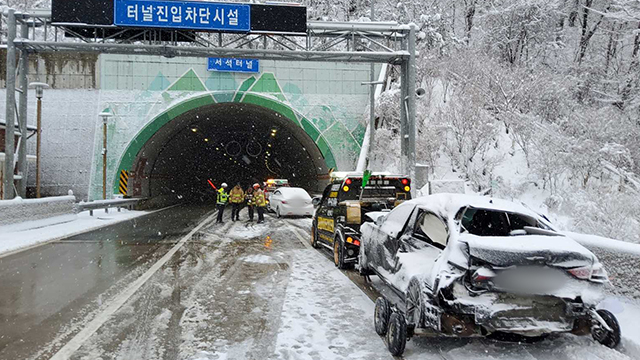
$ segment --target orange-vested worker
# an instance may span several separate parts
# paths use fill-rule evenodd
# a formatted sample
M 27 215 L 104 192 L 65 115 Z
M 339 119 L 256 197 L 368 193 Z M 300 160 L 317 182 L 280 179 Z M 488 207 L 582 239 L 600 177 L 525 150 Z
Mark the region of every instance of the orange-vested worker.
M 263 191 L 258 183 L 254 184 L 254 193 L 253 200 L 257 210 L 258 214 L 258 222 L 256 223 L 263 223 L 264 221 L 264 211 L 266 206 L 266 202 L 265 195 Z
M 249 187 L 246 192 L 245 194 L 245 198 L 248 210 L 249 222 L 253 222 L 254 216 L 254 205 L 253 195 L 254 197 L 253 191 L 253 187 Z
M 241 207 L 244 202 L 244 197 L 245 195 L 239 182 L 229 193 L 230 201 L 232 205 L 232 221 L 239 221 L 239 214 Z

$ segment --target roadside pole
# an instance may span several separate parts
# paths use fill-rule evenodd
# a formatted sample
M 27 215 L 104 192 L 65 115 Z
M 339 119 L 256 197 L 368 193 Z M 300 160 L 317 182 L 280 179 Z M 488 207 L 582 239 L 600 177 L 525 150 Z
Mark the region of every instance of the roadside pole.
M 370 67 L 370 80 L 371 84 L 369 87 L 370 103 L 369 126 L 369 145 L 366 164 L 365 169 L 372 169 L 373 155 L 374 144 L 375 138 L 375 86 L 374 84 L 376 80 L 375 75 L 375 64 L 371 62 Z M 375 6 L 374 8 L 375 1 L 371 0 L 371 9 L 370 14 L 371 20 L 373 23 L 375 16 Z
M 102 168 L 103 172 L 102 186 L 103 194 L 103 199 L 106 199 L 107 175 L 107 129 L 108 119 L 113 115 L 106 111 L 99 114 L 102 119 L 103 123 L 103 150 L 102 148 L 103 166 Z
M 40 178 L 41 174 L 41 143 L 42 121 L 41 123 L 42 115 L 42 101 L 44 89 L 49 88 L 48 84 L 39 82 L 35 82 L 28 85 L 31 88 L 35 88 L 35 93 L 37 100 L 37 108 L 36 141 L 36 197 L 39 198 L 41 197 L 41 182 Z

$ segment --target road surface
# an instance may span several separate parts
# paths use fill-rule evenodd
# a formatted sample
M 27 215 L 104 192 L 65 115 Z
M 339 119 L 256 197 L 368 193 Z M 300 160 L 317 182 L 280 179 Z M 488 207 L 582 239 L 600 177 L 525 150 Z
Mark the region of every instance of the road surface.
M 368 283 L 351 271 L 342 272 L 333 267 L 329 251 L 312 249 L 307 243 L 311 219 L 278 219 L 268 216 L 265 224 L 229 221 L 229 213 L 224 224 L 215 224 L 212 209 L 205 207 L 183 206 L 156 213 L 0 259 L 1 290 L 0 295 L 0 359 L 369 359 L 391 359 L 382 339 L 375 334 L 372 323 L 373 301 L 381 288 L 378 282 Z M 588 339 L 566 335 L 536 344 L 512 344 L 480 339 L 471 340 L 415 338 L 408 344 L 405 359 L 437 359 L 631 359 L 640 353 L 634 344 L 624 340 L 620 351 L 605 348 Z

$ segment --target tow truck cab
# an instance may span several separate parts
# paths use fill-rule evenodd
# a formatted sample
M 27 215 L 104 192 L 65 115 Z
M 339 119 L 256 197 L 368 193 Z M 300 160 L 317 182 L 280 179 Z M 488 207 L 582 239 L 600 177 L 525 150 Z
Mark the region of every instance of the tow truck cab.
M 411 199 L 411 181 L 408 177 L 383 173 L 373 173 L 363 190 L 362 186 L 363 178 L 363 173 L 332 173 L 330 183 L 325 189 L 320 200 L 313 220 L 312 237 L 312 245 L 317 246 L 323 246 L 333 250 L 336 266 L 343 268 L 356 262 L 359 251 L 360 239 L 360 226 L 365 220 L 364 214 L 368 212 L 390 210 L 404 201 Z

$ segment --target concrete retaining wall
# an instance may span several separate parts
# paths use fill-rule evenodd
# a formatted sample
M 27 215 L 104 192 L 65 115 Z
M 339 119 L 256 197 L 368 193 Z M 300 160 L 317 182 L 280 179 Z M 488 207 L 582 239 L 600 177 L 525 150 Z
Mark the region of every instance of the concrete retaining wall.
M 593 235 L 589 235 L 570 232 L 564 232 L 564 234 L 574 239 L 594 253 L 607 270 L 613 288 L 611 289 L 611 293 L 623 295 L 630 298 L 640 299 L 640 257 L 640 244 L 616 240 Z
M 0 201 L 0 231 L 17 231 L 41 227 L 74 220 L 76 217 L 74 206 L 76 198 L 73 195 L 65 196 L 36 199 L 24 199 L 18 198 L 11 200 Z

